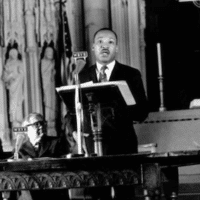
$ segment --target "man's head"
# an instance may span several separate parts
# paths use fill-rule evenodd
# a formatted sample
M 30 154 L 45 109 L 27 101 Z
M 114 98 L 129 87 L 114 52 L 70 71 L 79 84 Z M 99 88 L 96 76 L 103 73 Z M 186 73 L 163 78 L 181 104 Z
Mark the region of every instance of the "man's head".
M 106 28 L 105 28 L 98 30 L 94 35 L 93 41 L 93 45 L 92 49 L 94 52 L 96 59 L 96 61 L 103 65 L 109 64 L 111 62 L 115 59 L 116 52 L 118 51 L 117 38 L 117 36 L 115 32 L 110 29 Z
M 42 115 L 38 113 L 31 113 L 26 117 L 25 118 L 23 122 L 22 121 L 22 126 L 28 128 L 27 135 L 28 136 L 30 141 L 33 145 L 34 146 L 39 142 L 44 134 L 46 134 L 46 123 Z

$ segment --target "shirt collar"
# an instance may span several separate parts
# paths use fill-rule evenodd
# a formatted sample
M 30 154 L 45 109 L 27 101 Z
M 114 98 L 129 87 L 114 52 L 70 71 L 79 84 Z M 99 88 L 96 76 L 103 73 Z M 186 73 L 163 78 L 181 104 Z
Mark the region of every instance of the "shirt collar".
M 109 71 L 111 72 L 113 69 L 115 65 L 116 61 L 114 59 L 112 62 L 106 65 L 107 66 Z M 98 72 L 100 72 L 101 67 L 105 65 L 99 64 L 101 63 L 96 62 L 96 64 Z

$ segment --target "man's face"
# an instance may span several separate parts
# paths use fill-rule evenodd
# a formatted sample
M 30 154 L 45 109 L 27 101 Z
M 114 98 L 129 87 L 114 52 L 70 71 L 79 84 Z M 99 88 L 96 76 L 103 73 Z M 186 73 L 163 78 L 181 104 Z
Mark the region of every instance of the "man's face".
M 38 142 L 40 142 L 41 139 L 45 132 L 46 126 L 46 125 L 43 121 L 35 119 L 32 123 L 27 126 L 28 128 L 27 134 L 29 138 L 29 139 L 33 146 L 36 146 Z
M 103 30 L 99 32 L 98 32 L 94 39 L 93 48 L 94 53 L 96 58 L 96 61 L 100 63 L 101 64 L 105 65 L 110 63 L 111 62 L 115 59 L 116 52 L 118 51 L 117 41 L 116 37 L 114 33 L 108 30 Z

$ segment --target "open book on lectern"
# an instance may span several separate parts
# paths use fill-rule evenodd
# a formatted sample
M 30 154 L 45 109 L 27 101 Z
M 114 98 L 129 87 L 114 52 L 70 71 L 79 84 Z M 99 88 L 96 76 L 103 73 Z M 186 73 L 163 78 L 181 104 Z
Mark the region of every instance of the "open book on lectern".
M 119 106 L 123 106 L 123 104 L 127 106 L 135 105 L 136 103 L 128 85 L 127 85 L 126 81 L 111 81 L 98 83 L 94 83 L 91 81 L 92 82 L 81 83 L 79 89 L 80 87 L 81 98 L 83 106 L 87 106 L 88 102 L 87 95 L 92 93 L 95 99 L 95 101 L 104 105 L 108 104 L 112 104 L 112 102 L 119 103 Z M 70 103 L 71 104 L 74 104 L 75 92 L 77 85 L 67 85 L 69 86 L 65 86 L 57 87 L 56 89 L 59 94 L 61 98 L 68 107 Z

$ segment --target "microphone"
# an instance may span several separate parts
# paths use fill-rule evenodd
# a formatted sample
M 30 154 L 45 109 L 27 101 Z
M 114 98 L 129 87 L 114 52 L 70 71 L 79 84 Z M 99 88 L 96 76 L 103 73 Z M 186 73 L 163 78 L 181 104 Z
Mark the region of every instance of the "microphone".
M 88 56 L 88 55 L 87 51 L 82 51 L 78 52 L 74 52 L 73 54 L 73 58 L 80 59 L 84 59 L 85 60 Z
M 18 152 L 21 147 L 23 143 L 26 138 L 25 134 L 24 133 L 21 133 L 17 134 L 17 135 L 15 147 L 16 151 Z
M 13 132 L 16 132 L 16 137 L 15 148 L 14 159 L 19 159 L 19 151 L 22 145 L 27 138 L 26 134 L 24 133 L 27 132 L 27 127 L 14 127 L 13 130 Z
M 75 61 L 76 68 L 74 72 L 75 74 L 79 74 L 82 70 L 84 67 L 86 63 L 86 58 L 88 57 L 88 53 L 86 51 L 83 51 L 79 52 L 75 52 L 73 53 L 73 57 Z
M 86 58 L 88 55 L 88 53 L 86 52 L 77 52 L 73 53 L 73 59 L 74 57 L 76 67 L 75 72 L 75 80 L 76 84 L 75 93 L 75 108 L 76 112 L 77 130 L 77 138 L 78 154 L 82 155 L 82 137 L 81 128 L 81 124 L 83 121 L 83 111 L 81 103 L 81 94 L 80 89 L 81 89 L 79 81 L 79 74 L 85 65 L 86 63 Z
M 19 151 L 22 145 L 23 144 L 26 137 L 24 133 L 19 133 L 18 135 L 17 133 L 16 143 L 15 144 L 15 148 L 14 159 L 19 159 Z
M 84 67 L 86 63 L 86 61 L 81 59 L 78 59 L 76 62 L 76 70 L 75 68 L 74 73 L 79 74 L 82 70 Z

